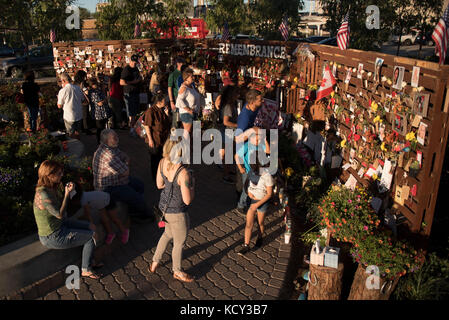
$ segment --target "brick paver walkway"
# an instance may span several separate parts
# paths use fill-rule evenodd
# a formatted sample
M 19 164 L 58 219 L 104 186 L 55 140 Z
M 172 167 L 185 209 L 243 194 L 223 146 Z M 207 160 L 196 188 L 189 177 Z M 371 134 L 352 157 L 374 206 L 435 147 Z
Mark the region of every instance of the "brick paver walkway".
M 104 258 L 105 267 L 100 270 L 105 276 L 101 280 L 82 279 L 80 290 L 71 291 L 62 287 L 47 294 L 38 299 L 196 299 L 254 300 L 278 298 L 288 264 L 289 250 L 282 242 L 282 214 L 273 207 L 266 216 L 266 237 L 263 247 L 253 251 L 243 258 L 235 252 L 242 245 L 245 219 L 231 211 L 236 203 L 235 186 L 224 184 L 221 180 L 222 173 L 216 166 L 194 165 L 196 184 L 196 195 L 190 210 L 191 227 L 183 256 L 182 266 L 185 271 L 195 276 L 196 282 L 185 284 L 173 278 L 171 272 L 171 243 L 169 246 L 155 275 L 148 271 L 158 241 L 163 231 L 154 224 L 146 225 L 131 225 L 130 242 L 124 246 L 116 238 L 111 254 Z M 147 202 L 150 206 L 159 200 L 159 194 L 150 177 L 148 152 L 142 140 L 129 137 L 128 132 L 120 131 L 120 148 L 131 157 L 131 174 L 145 181 Z M 95 136 L 83 136 L 82 140 L 86 146 L 86 154 L 92 154 L 96 147 Z

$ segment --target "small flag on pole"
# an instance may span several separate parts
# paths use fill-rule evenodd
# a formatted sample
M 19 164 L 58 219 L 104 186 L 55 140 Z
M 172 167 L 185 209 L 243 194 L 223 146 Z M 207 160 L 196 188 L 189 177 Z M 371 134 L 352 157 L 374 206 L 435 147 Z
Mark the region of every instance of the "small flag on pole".
M 336 81 L 329 67 L 330 66 L 326 66 L 323 79 L 322 80 L 320 87 L 317 92 L 317 95 L 316 100 L 320 100 L 320 99 L 325 97 L 332 93 L 333 89 L 333 87 L 336 83 Z
M 53 43 L 56 41 L 56 35 L 54 29 L 51 29 L 50 34 L 50 42 Z
M 140 37 L 141 33 L 139 21 L 137 19 L 136 22 L 134 33 L 134 38 L 136 38 Z
M 449 3 L 442 17 L 439 21 L 432 35 L 432 39 L 434 40 L 436 46 L 435 51 L 439 56 L 439 64 L 444 64 L 447 49 L 448 45 L 449 31 Z
M 289 36 L 288 25 L 287 17 L 285 16 L 280 26 L 279 27 L 279 31 L 281 32 L 282 36 L 284 39 L 284 41 L 288 41 L 287 40 Z
M 225 22 L 223 29 L 222 40 L 226 41 L 226 39 L 227 41 L 230 37 L 229 27 L 227 22 Z
M 348 42 L 349 42 L 349 31 L 350 33 L 349 26 L 349 11 L 348 11 L 337 33 L 337 42 L 340 49 L 341 50 L 346 50 Z

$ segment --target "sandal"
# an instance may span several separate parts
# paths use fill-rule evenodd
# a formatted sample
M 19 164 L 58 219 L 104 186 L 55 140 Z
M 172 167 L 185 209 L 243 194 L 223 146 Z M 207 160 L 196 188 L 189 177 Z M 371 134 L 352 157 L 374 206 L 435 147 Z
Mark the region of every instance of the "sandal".
M 194 278 L 187 274 L 183 272 L 179 273 L 174 273 L 173 277 L 178 280 L 189 283 L 194 281 Z
M 88 278 L 97 280 L 101 278 L 101 275 L 92 271 L 91 271 L 86 274 L 81 274 L 82 277 L 86 277 Z
M 150 266 L 149 270 L 151 273 L 155 273 L 156 270 L 159 264 L 160 263 L 154 262 L 152 262 L 151 267 Z

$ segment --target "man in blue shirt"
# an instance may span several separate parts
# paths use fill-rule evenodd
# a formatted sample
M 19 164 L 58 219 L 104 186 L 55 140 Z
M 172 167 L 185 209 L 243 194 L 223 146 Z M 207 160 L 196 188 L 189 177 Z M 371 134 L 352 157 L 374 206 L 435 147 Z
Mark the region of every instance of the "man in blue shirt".
M 245 182 L 247 178 L 247 174 L 250 170 L 249 165 L 249 157 L 251 151 L 255 150 L 258 143 L 249 145 L 247 141 L 250 136 L 255 134 L 257 140 L 258 127 L 253 127 L 258 113 L 263 102 L 262 92 L 254 89 L 250 89 L 246 95 L 246 102 L 239 115 L 237 121 L 237 128 L 235 134 L 235 139 L 238 147 L 240 143 L 245 142 L 237 152 L 235 157 L 238 162 L 237 157 L 241 159 L 240 163 L 247 159 L 248 161 L 245 161 L 245 169 L 237 162 L 239 180 L 241 181 L 242 190 L 239 199 L 238 205 L 235 211 L 239 214 L 244 216 L 245 214 L 247 196 L 244 188 Z M 237 186 L 237 195 L 240 191 Z

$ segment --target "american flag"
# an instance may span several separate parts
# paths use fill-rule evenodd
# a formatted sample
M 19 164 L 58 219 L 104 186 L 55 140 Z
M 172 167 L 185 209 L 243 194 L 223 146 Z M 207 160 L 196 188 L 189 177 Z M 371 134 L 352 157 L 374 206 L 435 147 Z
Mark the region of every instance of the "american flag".
M 134 31 L 134 38 L 138 38 L 141 34 L 140 25 L 138 21 L 136 21 L 136 23 Z
M 337 42 L 340 49 L 341 50 L 345 50 L 349 41 L 349 31 L 350 33 L 349 26 L 349 11 L 348 11 L 337 33 Z
M 56 41 L 56 35 L 54 29 L 51 29 L 50 34 L 50 42 L 53 43 Z
M 280 26 L 279 25 L 279 30 L 281 33 L 284 39 L 284 41 L 288 41 L 287 40 L 289 36 L 288 28 L 288 24 L 287 17 L 284 17 L 282 22 Z
M 225 22 L 223 29 L 222 40 L 226 41 L 226 39 L 227 41 L 230 37 L 229 27 L 227 22 Z
M 432 35 L 432 39 L 433 39 L 436 45 L 435 51 L 439 53 L 439 64 L 443 64 L 445 60 L 448 45 L 449 33 L 449 5 L 448 5 L 442 17 L 439 21 Z

